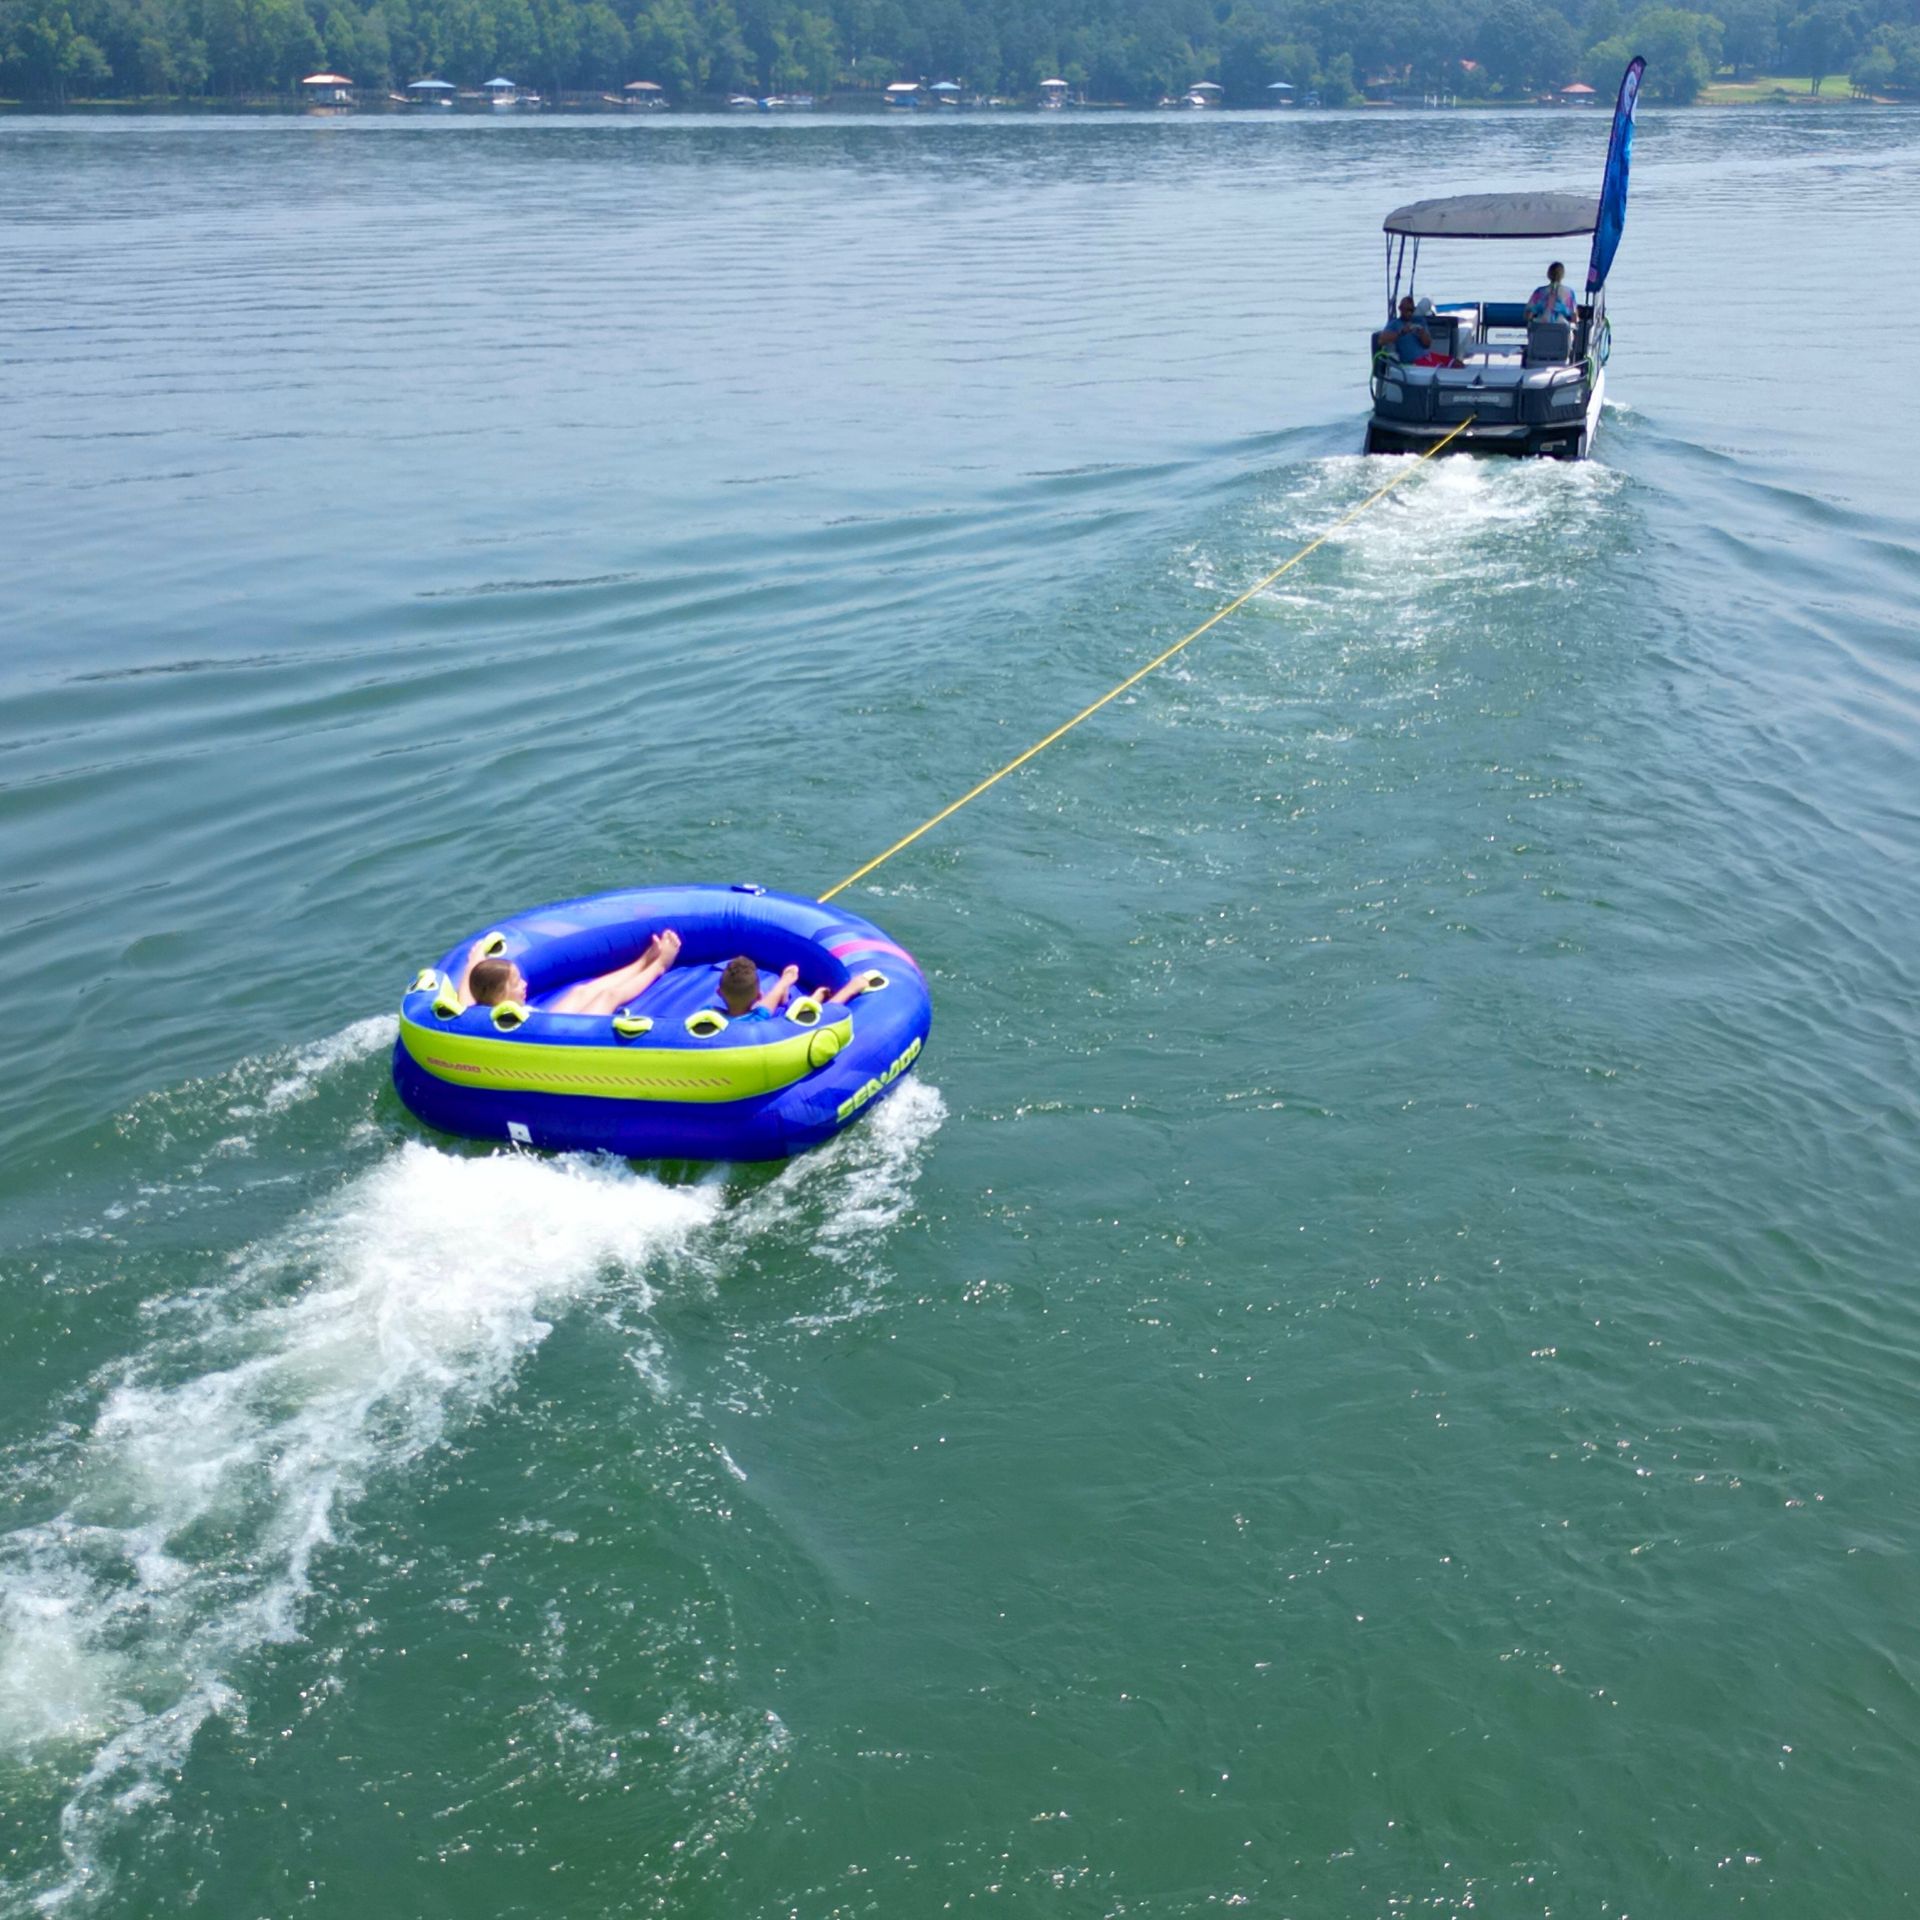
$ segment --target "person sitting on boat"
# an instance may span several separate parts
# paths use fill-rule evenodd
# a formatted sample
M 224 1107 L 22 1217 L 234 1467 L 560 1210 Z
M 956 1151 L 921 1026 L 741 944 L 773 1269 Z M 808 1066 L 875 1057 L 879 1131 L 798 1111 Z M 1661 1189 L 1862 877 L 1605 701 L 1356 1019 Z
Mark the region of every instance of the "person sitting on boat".
M 634 999 L 674 965 L 681 946 L 680 936 L 670 928 L 653 936 L 629 965 L 572 985 L 551 1003 L 550 1012 L 607 1016 Z M 462 1007 L 527 1001 L 528 985 L 517 964 L 503 956 L 484 953 L 493 936 L 484 936 L 470 952 L 458 993 Z
M 1421 367 L 1462 367 L 1465 363 L 1449 351 L 1450 337 L 1442 330 L 1431 347 L 1414 358 L 1410 364 Z M 1423 297 L 1416 306 L 1416 319 L 1432 333 L 1436 331 L 1438 318 L 1430 300 Z
M 1409 295 L 1401 298 L 1398 318 L 1373 336 L 1375 352 L 1388 352 L 1404 363 L 1413 363 L 1422 353 L 1431 352 L 1433 346 L 1431 334 L 1419 318 L 1413 297 Z
M 1526 318 L 1530 321 L 1564 321 L 1570 324 L 1577 319 L 1577 303 L 1572 291 L 1564 282 L 1565 267 L 1561 261 L 1549 264 L 1548 281 L 1534 290 L 1526 305 Z
M 718 993 L 722 1006 L 733 1020 L 771 1019 L 782 1007 L 800 975 L 798 966 L 786 966 L 772 987 L 761 991 L 757 965 L 747 956 L 739 956 L 728 962 L 721 972 Z M 824 988 L 816 988 L 812 997 L 827 1005 L 844 1004 L 873 986 L 874 975 L 862 972 L 830 996 Z

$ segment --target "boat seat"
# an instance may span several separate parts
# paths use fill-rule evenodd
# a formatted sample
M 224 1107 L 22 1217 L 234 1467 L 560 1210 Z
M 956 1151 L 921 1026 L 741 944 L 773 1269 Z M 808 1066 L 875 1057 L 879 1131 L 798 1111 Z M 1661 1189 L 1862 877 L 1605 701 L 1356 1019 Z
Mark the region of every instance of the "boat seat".
M 1463 367 L 1435 370 L 1444 376 L 1439 385 L 1470 387 L 1480 385 L 1511 386 L 1520 383 L 1524 372 L 1518 354 L 1493 354 L 1482 352 L 1469 357 Z
M 1531 366 L 1564 365 L 1570 360 L 1573 340 L 1573 328 L 1565 321 L 1531 320 L 1527 327 L 1526 363 Z

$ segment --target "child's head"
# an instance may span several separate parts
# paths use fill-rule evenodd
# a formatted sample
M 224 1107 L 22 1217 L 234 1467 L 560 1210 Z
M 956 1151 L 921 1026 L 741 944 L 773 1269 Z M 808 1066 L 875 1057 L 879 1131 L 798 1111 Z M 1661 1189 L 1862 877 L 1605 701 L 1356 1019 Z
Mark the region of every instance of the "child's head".
M 759 998 L 760 992 L 758 968 L 749 957 L 739 956 L 729 961 L 722 971 L 719 984 L 719 994 L 729 1013 L 738 1016 L 750 1010 Z
M 488 957 L 475 962 L 468 975 L 468 990 L 476 1005 L 491 1006 L 514 1000 L 524 1001 L 527 995 L 527 983 L 517 966 L 511 961 L 502 957 Z

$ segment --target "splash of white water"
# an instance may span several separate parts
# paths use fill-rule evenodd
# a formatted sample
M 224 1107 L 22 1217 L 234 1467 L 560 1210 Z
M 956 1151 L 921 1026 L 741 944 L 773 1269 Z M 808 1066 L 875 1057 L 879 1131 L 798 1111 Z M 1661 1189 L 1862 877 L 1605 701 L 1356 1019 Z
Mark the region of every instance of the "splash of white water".
M 243 1254 L 193 1301 L 191 1326 L 145 1351 L 113 1377 L 75 1454 L 67 1507 L 0 1537 L 0 1749 L 92 1754 L 62 1813 L 63 1876 L 34 1890 L 35 1905 L 51 1911 L 100 1882 L 89 1836 L 107 1817 L 158 1797 L 209 1716 L 244 1717 L 236 1670 L 258 1647 L 295 1637 L 315 1555 L 335 1540 L 370 1478 L 418 1456 L 507 1385 L 518 1362 L 547 1334 L 549 1315 L 590 1290 L 618 1285 L 650 1300 L 646 1275 L 716 1214 L 720 1197 L 709 1189 L 671 1189 L 617 1164 L 516 1156 L 458 1158 L 410 1143 L 275 1241 Z

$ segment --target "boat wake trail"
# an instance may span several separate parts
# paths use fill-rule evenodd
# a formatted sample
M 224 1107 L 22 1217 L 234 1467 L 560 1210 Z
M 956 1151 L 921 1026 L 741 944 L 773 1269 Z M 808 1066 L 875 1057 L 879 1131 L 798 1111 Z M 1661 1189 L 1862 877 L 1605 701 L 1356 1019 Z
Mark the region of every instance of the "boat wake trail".
M 629 1328 L 644 1326 L 660 1290 L 738 1264 L 766 1232 L 790 1233 L 804 1212 L 821 1253 L 848 1263 L 906 1207 L 921 1146 L 939 1121 L 939 1095 L 910 1084 L 850 1138 L 734 1200 L 722 1179 L 674 1186 L 617 1161 L 458 1154 L 403 1140 L 243 1250 L 201 1259 L 197 1284 L 154 1291 L 141 1303 L 138 1351 L 103 1366 L 75 1398 L 78 1410 L 0 1461 L 10 1509 L 28 1517 L 0 1537 L 0 1780 L 11 1803 L 43 1806 L 47 1819 L 26 1880 L 0 1891 L 0 1913 L 54 1912 L 93 1904 L 124 1857 L 129 1823 L 159 1820 L 200 1730 L 215 1718 L 244 1733 L 251 1662 L 267 1647 L 299 1639 L 317 1557 L 347 1548 L 361 1497 L 487 1414 L 561 1317 L 588 1301 Z M 273 1135 L 331 1074 L 370 1076 L 380 1038 L 355 1030 L 214 1084 L 197 1120 L 177 1100 L 166 1121 L 177 1155 L 193 1156 L 200 1197 L 215 1205 L 223 1167 L 204 1142 L 239 1119 L 252 1129 L 226 1180 L 258 1186 Z
M 245 1719 L 236 1671 L 253 1649 L 295 1637 L 311 1567 L 373 1475 L 404 1467 L 500 1391 L 558 1311 L 589 1288 L 612 1284 L 651 1297 L 646 1275 L 714 1214 L 716 1195 L 668 1189 L 622 1170 L 519 1158 L 455 1159 L 412 1142 L 277 1241 L 250 1251 L 194 1297 L 166 1304 L 158 1338 L 108 1383 L 96 1416 L 66 1465 L 73 1496 L 59 1511 L 0 1539 L 0 1742 L 9 1748 L 94 1746 L 92 1759 L 60 1816 L 68 1873 L 39 1904 L 86 1885 L 88 1829 L 157 1795 L 210 1715 Z
M 1338 531 L 1331 542 L 1346 564 L 1345 580 L 1354 587 L 1404 595 L 1410 586 L 1455 592 L 1464 586 L 1509 591 L 1530 587 L 1570 587 L 1584 580 L 1610 524 L 1601 510 L 1626 484 L 1620 472 L 1594 462 L 1556 463 L 1458 458 L 1438 461 L 1367 516 Z M 1374 457 L 1327 460 L 1310 469 L 1281 511 L 1310 523 L 1358 485 L 1377 486 L 1394 471 L 1395 461 Z
M 1275 699 L 1322 703 L 1336 726 L 1431 707 L 1437 690 L 1508 669 L 1522 654 L 1548 655 L 1604 626 L 1622 598 L 1622 559 L 1632 550 L 1640 520 L 1627 476 L 1599 464 L 1461 458 L 1436 461 L 1360 518 L 1336 529 L 1309 562 L 1263 591 L 1221 638 L 1242 660 L 1210 672 L 1208 697 L 1227 710 L 1257 710 Z M 1185 571 L 1199 598 L 1225 597 L 1268 561 L 1327 529 L 1406 463 L 1390 457 L 1334 456 L 1285 470 L 1277 486 L 1247 501 L 1230 523 L 1184 555 Z M 1538 607 L 1539 617 L 1516 619 L 1516 609 Z

